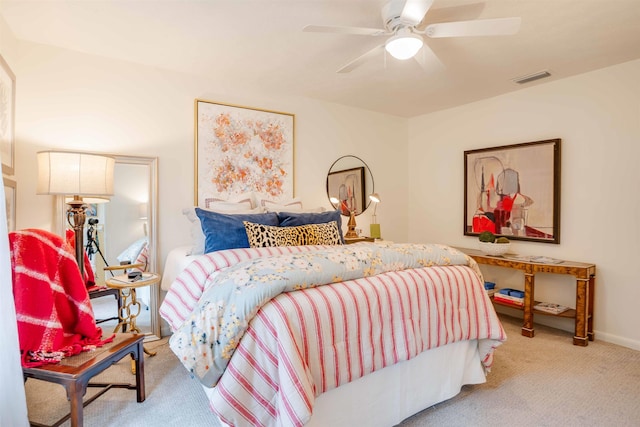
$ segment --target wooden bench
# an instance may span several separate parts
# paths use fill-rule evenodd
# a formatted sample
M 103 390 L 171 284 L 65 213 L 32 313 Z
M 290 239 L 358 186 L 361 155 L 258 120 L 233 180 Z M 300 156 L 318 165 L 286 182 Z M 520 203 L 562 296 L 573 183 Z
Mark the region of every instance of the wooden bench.
M 23 368 L 23 374 L 25 381 L 29 378 L 56 383 L 65 387 L 70 406 L 70 413 L 56 422 L 52 427 L 57 427 L 71 418 L 71 427 L 83 427 L 83 408 L 92 402 L 111 388 L 118 388 L 135 389 L 137 402 L 144 402 L 145 396 L 143 334 L 117 333 L 113 341 L 93 351 L 83 352 L 77 355 L 63 359 L 59 364 L 52 364 L 34 368 Z M 122 359 L 129 353 L 135 363 L 135 384 L 119 383 L 89 383 L 90 379 Z M 103 389 L 84 402 L 82 401 L 88 387 L 98 387 Z M 42 427 L 42 424 L 31 423 L 32 426 Z

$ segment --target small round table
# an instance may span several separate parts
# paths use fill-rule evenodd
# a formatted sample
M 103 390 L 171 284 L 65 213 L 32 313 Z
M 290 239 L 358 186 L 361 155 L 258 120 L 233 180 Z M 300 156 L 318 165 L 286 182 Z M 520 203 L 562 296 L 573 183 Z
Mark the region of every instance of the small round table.
M 159 274 L 145 272 L 140 279 L 136 280 L 129 279 L 127 274 L 120 275 L 109 278 L 105 280 L 107 286 L 119 290 L 122 302 L 118 315 L 119 322 L 114 331 L 115 333 L 126 326 L 130 332 L 138 333 L 142 333 L 136 323 L 136 319 L 141 310 L 141 303 L 137 300 L 136 293 L 136 288 L 148 286 L 158 283 L 161 280 Z M 153 356 L 157 353 L 148 351 L 145 347 L 144 352 L 150 356 Z

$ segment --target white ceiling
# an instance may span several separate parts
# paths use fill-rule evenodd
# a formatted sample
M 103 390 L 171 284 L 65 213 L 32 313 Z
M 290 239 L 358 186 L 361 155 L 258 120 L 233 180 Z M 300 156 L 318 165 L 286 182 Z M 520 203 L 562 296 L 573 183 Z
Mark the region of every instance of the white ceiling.
M 337 25 L 382 28 L 380 12 L 383 0 L 47 0 L 0 0 L 0 13 L 18 39 L 210 77 L 224 84 L 274 93 L 309 97 L 405 117 L 409 117 L 494 96 L 549 81 L 640 58 L 640 0 L 435 0 L 423 23 L 507 17 L 522 17 L 520 33 L 510 36 L 437 39 L 424 40 L 445 66 L 444 70 L 425 71 L 415 60 L 399 61 L 383 53 L 346 75 L 334 72 L 356 57 L 384 41 L 381 37 L 301 32 L 305 25 Z M 512 79 L 542 70 L 551 71 L 552 77 L 523 86 L 513 83 Z

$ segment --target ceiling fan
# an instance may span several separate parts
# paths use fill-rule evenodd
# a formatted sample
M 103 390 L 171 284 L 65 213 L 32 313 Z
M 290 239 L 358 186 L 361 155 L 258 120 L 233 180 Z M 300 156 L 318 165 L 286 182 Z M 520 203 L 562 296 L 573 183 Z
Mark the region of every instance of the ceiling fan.
M 430 24 L 423 28 L 422 22 L 434 0 L 392 0 L 381 9 L 384 29 L 356 27 L 309 25 L 302 29 L 306 32 L 313 32 L 381 36 L 387 36 L 385 43 L 375 47 L 337 70 L 338 73 L 348 73 L 379 53 L 385 50 L 395 58 L 402 60 L 414 58 L 425 68 L 433 62 L 440 63 L 433 52 L 424 43 L 422 35 L 433 38 L 505 35 L 516 34 L 519 30 L 521 21 L 519 17 L 462 21 Z M 422 47 L 423 55 L 416 55 Z

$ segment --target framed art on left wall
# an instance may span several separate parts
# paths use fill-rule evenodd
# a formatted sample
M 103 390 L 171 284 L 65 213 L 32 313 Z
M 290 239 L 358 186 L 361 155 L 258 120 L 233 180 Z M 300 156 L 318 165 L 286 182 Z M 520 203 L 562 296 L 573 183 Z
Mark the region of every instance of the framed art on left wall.
M 294 114 L 223 104 L 195 99 L 195 206 L 205 206 L 206 198 L 216 198 L 227 200 L 236 195 L 252 192 L 260 198 L 276 201 L 293 198 L 294 192 Z
M 0 156 L 2 160 L 2 173 L 8 175 L 14 175 L 15 149 L 15 91 L 16 81 L 15 76 L 2 56 L 0 54 Z

